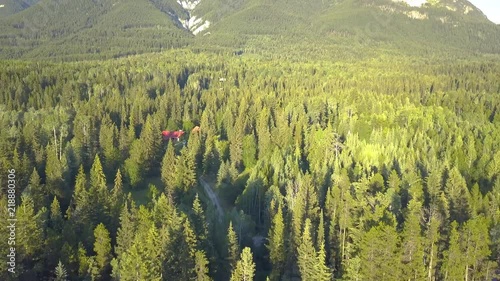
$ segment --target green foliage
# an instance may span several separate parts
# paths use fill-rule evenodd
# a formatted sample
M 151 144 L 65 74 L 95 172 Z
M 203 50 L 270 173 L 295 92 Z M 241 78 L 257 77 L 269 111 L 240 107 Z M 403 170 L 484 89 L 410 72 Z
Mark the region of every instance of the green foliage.
M 269 238 L 269 243 L 267 246 L 269 250 L 269 255 L 270 261 L 273 267 L 271 275 L 271 279 L 275 280 L 279 280 L 284 270 L 286 258 L 287 251 L 285 247 L 286 239 L 284 222 L 282 209 L 281 206 L 278 206 L 278 210 L 272 221 L 268 236 Z
M 60 260 L 56 268 L 55 269 L 55 274 L 56 276 L 54 280 L 57 281 L 67 281 L 67 272 L 64 266 Z
M 233 228 L 233 226 L 232 221 L 230 221 L 227 233 L 227 248 L 226 248 L 228 252 L 227 255 L 227 259 L 232 270 L 235 270 L 240 252 L 239 241 L 237 236 Z
M 255 138 L 253 134 L 252 134 L 244 136 L 242 142 L 242 160 L 245 167 L 246 168 L 252 168 L 256 164 L 256 160 L 257 150 Z
M 165 189 L 168 194 L 172 194 L 175 189 L 175 175 L 176 159 L 174 147 L 172 142 L 168 142 L 166 152 L 163 158 L 161 166 L 161 178 L 164 185 Z
M 112 255 L 111 254 L 111 240 L 109 234 L 109 232 L 102 223 L 95 228 L 94 233 L 95 240 L 94 245 L 94 251 L 96 254 L 95 260 L 98 268 L 101 272 L 105 272 L 111 260 Z
M 469 57 L 402 56 L 384 52 L 344 60 L 267 59 L 265 55 L 228 56 L 223 54 L 179 50 L 114 60 L 67 63 L 4 61 L 0 70 L 0 129 L 0 169 L 16 169 L 16 199 L 18 280 L 53 279 L 60 259 L 70 280 L 162 280 L 224 280 L 252 271 L 255 279 L 286 280 L 302 275 L 305 280 L 412 280 L 493 279 L 500 247 L 500 181 L 495 167 L 500 133 L 497 120 L 500 64 L 496 55 Z M 183 127 L 187 133 L 177 142 L 162 142 L 160 130 Z M 6 195 L 0 195 L 0 218 L 9 219 Z M 242 263 L 240 248 L 252 246 L 253 256 Z M 197 182 L 201 176 L 215 192 L 208 196 Z M 1 264 L 0 280 L 7 280 L 7 264 Z M 223 208 L 214 212 L 213 194 Z M 137 198 L 154 185 L 151 197 Z M 190 132 L 192 124 L 200 124 L 200 132 Z M 167 9 L 171 3 L 153 3 Z M 4 250 L 9 246 L 5 239 L 0 245 Z M 0 234 L 9 237 L 6 227 Z M 250 270 L 253 258 L 256 266 Z
M 298 255 L 298 259 L 297 263 L 299 268 L 302 280 L 314 280 L 315 276 L 315 265 L 316 259 L 315 261 L 316 252 L 313 246 L 310 230 L 311 226 L 311 223 L 309 219 L 307 219 L 304 226 L 304 230 L 302 234 L 302 240 L 297 249 Z
M 209 277 L 208 272 L 208 262 L 203 251 L 197 251 L 195 255 L 195 263 L 196 281 L 208 281 L 213 280 Z
M 360 254 L 361 262 L 360 273 L 367 279 L 376 279 L 385 278 L 389 280 L 400 280 L 402 277 L 398 259 L 399 255 L 398 243 L 399 244 L 397 233 L 394 227 L 389 225 L 380 225 L 370 229 L 362 238 L 360 245 Z
M 39 210 L 47 204 L 47 192 L 44 187 L 45 186 L 41 183 L 41 179 L 36 169 L 33 169 L 33 171 L 30 177 L 28 186 L 26 189 L 26 191 L 33 199 L 35 210 Z
M 255 264 L 253 260 L 252 250 L 246 246 L 242 251 L 241 255 L 232 273 L 230 281 L 249 281 L 254 280 L 255 270 Z

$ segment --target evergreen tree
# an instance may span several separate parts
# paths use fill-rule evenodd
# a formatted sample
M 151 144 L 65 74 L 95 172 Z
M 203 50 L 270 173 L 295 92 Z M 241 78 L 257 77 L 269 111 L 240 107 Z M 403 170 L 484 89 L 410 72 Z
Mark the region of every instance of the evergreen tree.
M 95 240 L 94 247 L 94 251 L 96 254 L 95 260 L 98 268 L 101 273 L 105 274 L 107 271 L 112 257 L 111 252 L 111 241 L 109 233 L 105 226 L 101 223 L 95 228 L 94 233 Z
M 423 238 L 421 235 L 421 231 L 420 220 L 422 216 L 421 211 L 421 204 L 414 199 L 409 202 L 408 211 L 402 236 L 402 257 L 403 275 L 410 280 L 421 280 L 425 279 L 424 251 L 423 246 Z
M 230 221 L 228 229 L 227 240 L 227 250 L 228 252 L 227 259 L 229 263 L 231 269 L 234 270 L 235 267 L 238 259 L 239 253 L 239 245 L 238 238 L 233 228 L 233 225 L 231 221 Z
M 327 281 L 331 280 L 331 274 L 330 270 L 326 264 L 325 238 L 324 230 L 324 226 L 323 211 L 321 211 L 317 239 L 317 249 L 318 249 L 316 266 L 317 278 L 316 280 Z
M 449 178 L 447 179 L 446 186 L 447 193 L 450 203 L 450 211 L 451 219 L 456 221 L 460 223 L 465 221 L 469 218 L 470 212 L 470 208 L 469 204 L 470 200 L 470 194 L 467 188 L 465 179 L 462 176 L 457 167 L 452 168 L 450 171 Z
M 360 252 L 360 272 L 364 279 L 369 280 L 401 280 L 400 267 L 398 241 L 399 237 L 394 226 L 381 224 L 381 225 L 371 228 L 368 232 L 363 235 L 359 248 Z
M 105 118 L 100 126 L 99 139 L 99 144 L 102 149 L 103 160 L 104 164 L 104 169 L 105 173 L 109 178 L 112 174 L 120 160 L 120 151 L 118 147 L 117 136 L 118 138 L 118 130 L 116 126 L 112 122 L 109 118 Z
M 122 175 L 120 169 L 118 169 L 115 177 L 114 184 L 112 191 L 112 202 L 116 205 L 121 205 L 121 204 L 124 198 L 123 197 L 123 184 Z
M 242 148 L 242 160 L 245 167 L 246 168 L 251 168 L 255 166 L 256 162 L 257 149 L 256 144 L 255 138 L 253 134 L 249 134 L 251 135 L 245 135 L 243 139 Z
M 157 131 L 155 131 L 155 125 L 153 119 L 149 114 L 140 135 L 141 153 L 141 160 L 139 164 L 144 171 L 144 175 L 151 175 L 156 169 L 159 163 L 157 163 L 157 157 L 156 157 L 160 140 L 160 139 L 157 135 Z
M 175 189 L 176 185 L 175 180 L 176 176 L 175 175 L 176 159 L 174 147 L 172 142 L 168 142 L 167 149 L 162 161 L 161 168 L 161 178 L 163 183 L 165 186 L 166 193 L 171 195 Z
M 240 258 L 237 262 L 236 266 L 233 271 L 231 277 L 230 281 L 253 281 L 255 273 L 255 264 L 253 261 L 253 256 L 250 248 L 245 247 L 242 252 Z
M 118 257 L 122 254 L 126 252 L 132 245 L 135 233 L 135 227 L 132 215 L 128 207 L 128 203 L 125 204 L 121 211 L 120 218 L 120 226 L 117 233 L 115 252 Z
M 196 281 L 210 281 L 213 280 L 209 277 L 208 272 L 208 260 L 207 260 L 203 251 L 196 251 L 195 256 L 195 263 Z
M 90 216 L 92 227 L 93 229 L 97 223 L 102 222 L 109 225 L 112 220 L 112 204 L 109 190 L 106 183 L 106 179 L 98 155 L 96 155 L 90 173 L 90 181 L 89 198 L 92 203 L 92 207 L 89 206 Z
M 205 150 L 203 154 L 202 165 L 204 174 L 209 174 L 216 173 L 218 169 L 220 164 L 219 159 L 220 158 L 216 149 L 214 141 L 214 137 L 210 135 L 208 135 L 205 142 Z
M 317 267 L 317 260 L 318 262 L 317 254 L 312 241 L 310 229 L 311 229 L 311 223 L 309 219 L 306 219 L 302 235 L 302 239 L 297 249 L 298 256 L 297 258 L 297 262 L 302 280 L 306 281 L 309 280 L 313 281 L 320 276 L 318 276 Z
M 106 188 L 106 177 L 105 177 L 99 156 L 96 153 L 94 160 L 90 173 L 90 186 L 91 190 L 93 189 L 101 191 L 101 190 Z
M 49 193 L 55 196 L 62 198 L 65 196 L 64 189 L 63 175 L 64 169 L 63 165 L 60 160 L 58 156 L 56 147 L 52 145 L 53 146 L 47 146 L 47 159 L 45 169 L 46 180 L 46 184 L 48 188 Z
M 86 185 L 87 185 L 87 181 L 85 173 L 82 165 L 80 165 L 77 176 L 76 177 L 75 186 L 72 198 L 75 209 L 79 210 L 83 210 L 87 207 L 88 201 L 88 191 Z
M 175 171 L 176 180 L 176 184 L 178 188 L 178 191 L 187 192 L 193 188 L 196 184 L 196 170 L 194 158 L 194 155 L 190 154 L 188 149 L 184 148 L 181 151 L 180 155 L 177 160 L 177 163 Z
M 171 253 L 176 256 L 164 267 L 168 270 L 174 270 L 174 272 L 170 273 L 172 277 L 177 280 L 189 280 L 196 277 L 195 266 L 195 259 L 197 240 L 189 222 L 186 218 L 182 223 L 182 227 L 177 230 L 176 231 L 174 240 L 170 243 Z
M 63 220 L 62 216 L 59 202 L 55 196 L 54 199 L 50 207 L 50 219 L 51 225 L 54 230 L 58 232 L 61 232 L 63 227 Z
M 212 244 L 209 239 L 209 235 L 208 226 L 203 208 L 202 209 L 201 203 L 198 197 L 197 193 L 193 202 L 192 210 L 193 216 L 193 225 L 195 232 L 197 238 L 198 244 L 197 248 L 202 250 L 209 255 L 213 250 Z
M 140 140 L 133 140 L 130 150 L 130 157 L 125 160 L 124 167 L 124 171 L 128 179 L 128 181 L 132 187 L 136 187 L 143 181 L 144 177 L 144 172 L 145 172 L 142 168 L 143 162 L 142 145 Z
M 26 190 L 26 191 L 33 200 L 34 204 L 34 208 L 36 212 L 37 211 L 46 206 L 47 202 L 47 190 L 46 190 L 44 185 L 41 183 L 41 179 L 36 169 L 37 168 L 34 168 L 29 180 L 28 186 Z
M 285 233 L 285 229 L 282 210 L 281 206 L 278 206 L 278 210 L 276 214 L 273 218 L 271 223 L 271 227 L 268 234 L 269 240 L 267 247 L 269 250 L 269 256 L 271 263 L 273 267 L 271 274 L 271 280 L 279 280 L 284 270 L 286 258 L 286 254 L 285 241 L 286 238 Z
M 238 116 L 234 126 L 231 131 L 229 138 L 229 146 L 230 160 L 231 164 L 235 166 L 236 168 L 240 168 L 242 163 L 243 157 L 243 148 L 242 146 L 244 134 L 244 122 L 242 116 Z
M 491 253 L 489 246 L 490 244 L 490 238 L 488 234 L 488 221 L 484 216 L 479 216 L 468 221 L 463 227 L 461 243 L 463 246 L 463 255 L 467 264 L 465 271 L 464 278 L 466 280 L 479 280 L 487 278 L 486 272 L 488 271 L 489 267 L 487 260 Z
M 43 240 L 44 239 L 43 234 L 44 228 L 42 225 L 42 221 L 43 217 L 47 210 L 43 208 L 36 214 L 34 210 L 34 203 L 31 197 L 27 196 L 22 196 L 20 206 L 16 210 L 16 216 L 17 222 L 16 225 L 20 226 L 16 228 L 16 245 L 20 245 L 16 249 L 17 258 L 18 262 L 31 261 L 38 259 L 38 254 L 44 245 Z
M 442 273 L 443 280 L 465 280 L 465 272 L 468 267 L 466 258 L 463 253 L 460 243 L 460 234 L 458 228 L 458 224 L 455 220 L 451 224 L 451 229 L 449 241 L 449 248 L 444 253 L 444 260 L 443 264 Z
M 56 276 L 54 280 L 57 281 L 67 281 L 67 272 L 64 266 L 60 260 L 56 268 L 55 269 L 55 274 Z

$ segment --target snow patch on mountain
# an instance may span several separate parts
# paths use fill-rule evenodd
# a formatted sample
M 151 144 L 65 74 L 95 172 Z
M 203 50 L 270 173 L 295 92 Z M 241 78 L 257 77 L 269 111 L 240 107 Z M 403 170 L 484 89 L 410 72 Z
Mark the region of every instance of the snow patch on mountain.
M 456 12 L 457 10 L 457 8 L 452 6 L 447 5 L 445 6 L 446 8 L 447 9 L 451 11 Z
M 186 0 L 180 1 L 178 0 L 177 3 L 186 10 L 189 11 L 193 11 L 196 7 L 201 1 L 201 0 L 190 1 Z
M 188 0 L 177 0 L 177 3 L 188 13 L 188 18 L 184 20 L 179 19 L 184 28 L 191 32 L 192 34 L 196 35 L 202 31 L 207 29 L 210 25 L 210 22 L 194 15 L 193 14 L 196 7 L 200 4 L 201 0 L 196 0 L 192 1 Z
M 414 7 L 419 7 L 428 2 L 426 1 L 428 0 L 391 0 L 394 2 L 404 2 L 408 4 L 409 6 Z
M 210 26 L 210 22 L 209 21 L 205 21 L 202 25 L 199 26 L 191 32 L 195 35 L 196 35 L 201 32 L 205 30 Z
M 474 11 L 474 8 L 473 8 L 469 6 L 465 6 L 464 14 L 468 14 L 473 11 Z
M 409 18 L 414 19 L 420 20 L 424 20 L 429 18 L 427 14 L 419 12 L 419 11 L 412 10 L 412 11 L 405 12 L 405 13 Z

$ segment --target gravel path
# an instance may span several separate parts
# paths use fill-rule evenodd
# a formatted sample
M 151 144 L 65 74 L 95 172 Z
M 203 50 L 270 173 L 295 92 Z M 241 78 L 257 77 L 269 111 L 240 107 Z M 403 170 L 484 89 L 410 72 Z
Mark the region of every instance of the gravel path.
M 221 207 L 219 199 L 215 193 L 210 185 L 201 177 L 200 176 L 199 180 L 203 187 L 206 193 L 216 208 L 218 214 L 218 218 L 219 222 L 222 222 L 222 218 L 224 214 L 222 207 Z

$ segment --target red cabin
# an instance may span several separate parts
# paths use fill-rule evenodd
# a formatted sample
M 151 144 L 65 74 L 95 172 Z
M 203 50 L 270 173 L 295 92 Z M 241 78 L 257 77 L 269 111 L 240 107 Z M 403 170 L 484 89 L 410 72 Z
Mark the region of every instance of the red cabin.
M 179 141 L 180 137 L 184 134 L 184 131 L 183 130 L 180 130 L 176 131 L 162 131 L 162 134 L 163 140 L 174 140 Z

